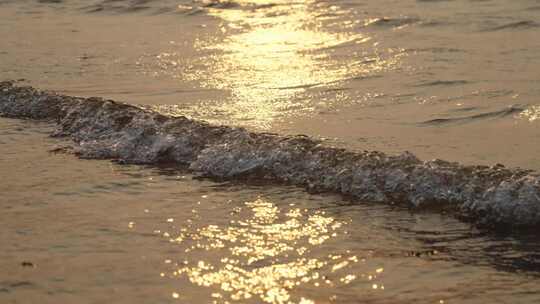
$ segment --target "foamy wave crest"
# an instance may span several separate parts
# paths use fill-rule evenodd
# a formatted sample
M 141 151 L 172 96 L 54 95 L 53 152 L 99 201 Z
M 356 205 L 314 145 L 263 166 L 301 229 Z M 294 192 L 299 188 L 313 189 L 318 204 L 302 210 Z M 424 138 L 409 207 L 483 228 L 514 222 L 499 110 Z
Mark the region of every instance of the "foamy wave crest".
M 421 161 L 411 153 L 406 152 L 400 155 L 390 156 L 380 152 L 354 152 L 325 146 L 316 140 L 303 136 L 283 136 L 272 134 L 250 132 L 242 128 L 216 126 L 183 117 L 170 117 L 134 106 L 100 98 L 80 98 L 39 91 L 30 87 L 20 87 L 11 82 L 0 82 L 0 115 L 5 117 L 53 120 L 59 125 L 53 136 L 69 136 L 75 143 L 73 151 L 82 158 L 112 159 L 124 162 L 147 164 L 169 163 L 186 165 L 193 174 L 222 179 L 256 178 L 288 183 L 305 187 L 309 190 L 336 192 L 362 200 L 374 202 L 404 204 L 414 208 L 434 208 L 454 211 L 457 215 L 480 224 L 496 227 L 508 226 L 521 227 L 540 227 L 540 175 L 529 170 L 508 169 L 501 165 L 491 167 L 481 166 L 465 166 L 440 160 Z

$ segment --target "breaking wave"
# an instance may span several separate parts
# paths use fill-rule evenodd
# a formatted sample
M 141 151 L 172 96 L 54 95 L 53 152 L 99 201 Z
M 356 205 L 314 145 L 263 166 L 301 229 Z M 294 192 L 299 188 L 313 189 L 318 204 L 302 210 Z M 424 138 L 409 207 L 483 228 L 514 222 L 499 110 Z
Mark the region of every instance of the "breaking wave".
M 486 29 L 485 31 L 495 31 L 506 30 L 521 29 L 525 29 L 536 28 L 540 27 L 540 24 L 536 22 L 528 20 L 524 20 L 526 21 L 522 21 L 514 22 Z
M 256 178 L 299 185 L 313 191 L 329 191 L 372 202 L 405 204 L 413 208 L 433 208 L 455 211 L 458 216 L 491 227 L 531 227 L 540 225 L 540 175 L 529 170 L 508 169 L 501 165 L 491 167 L 481 166 L 466 166 L 441 160 L 421 161 L 409 152 L 394 156 L 375 151 L 354 152 L 326 146 L 311 138 L 304 136 L 282 136 L 274 134 L 250 132 L 242 128 L 212 125 L 183 117 L 170 117 L 134 106 L 100 98 L 80 98 L 39 91 L 33 88 L 16 86 L 13 82 L 0 82 L 0 115 L 6 117 L 54 120 L 58 126 L 53 135 L 69 137 L 75 142 L 71 150 L 81 158 L 111 159 L 123 162 L 147 164 L 171 163 L 187 166 L 194 174 L 221 179 Z

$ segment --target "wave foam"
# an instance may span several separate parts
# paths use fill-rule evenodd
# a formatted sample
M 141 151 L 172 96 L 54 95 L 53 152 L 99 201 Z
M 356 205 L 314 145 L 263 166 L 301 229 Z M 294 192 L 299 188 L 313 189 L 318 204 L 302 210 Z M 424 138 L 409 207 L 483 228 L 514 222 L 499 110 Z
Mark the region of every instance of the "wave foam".
M 75 143 L 74 152 L 82 158 L 112 159 L 124 162 L 149 164 L 170 163 L 186 165 L 193 174 L 222 179 L 256 178 L 289 183 L 305 187 L 309 190 L 335 192 L 372 202 L 405 204 L 414 208 L 434 208 L 455 211 L 457 215 L 480 224 L 495 227 L 507 226 L 527 227 L 540 226 L 540 175 L 529 170 L 508 169 L 501 165 L 491 167 L 481 166 L 466 166 L 441 160 L 421 161 L 408 151 L 395 157 L 374 151 L 355 152 L 325 146 L 315 140 L 305 136 L 283 136 L 272 134 L 250 132 L 242 128 L 216 126 L 183 117 L 170 117 L 134 106 L 100 98 L 80 98 L 39 91 L 30 87 L 20 87 L 11 82 L 0 82 L 0 115 L 7 117 L 56 120 L 58 127 L 52 136 L 69 136 Z

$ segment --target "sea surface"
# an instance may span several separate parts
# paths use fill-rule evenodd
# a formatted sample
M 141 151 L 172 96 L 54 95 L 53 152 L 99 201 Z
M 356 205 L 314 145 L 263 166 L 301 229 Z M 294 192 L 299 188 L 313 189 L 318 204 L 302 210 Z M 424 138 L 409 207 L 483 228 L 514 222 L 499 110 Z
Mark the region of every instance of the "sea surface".
M 152 108 L 169 115 L 183 115 L 217 124 L 241 126 L 253 131 L 286 134 L 304 134 L 324 140 L 326 144 L 354 150 L 378 150 L 389 154 L 410 151 L 425 160 L 437 158 L 463 163 L 540 169 L 540 0 L 462 0 L 276 1 L 70 0 L 0 0 L 0 80 L 12 79 L 39 88 L 77 96 L 100 96 Z M 99 160 L 81 160 L 72 155 L 55 152 L 63 140 L 48 137 L 54 127 L 51 123 L 0 118 L 0 303 L 478 303 L 540 303 L 540 234 L 536 231 L 487 232 L 437 210 L 412 211 L 403 206 L 391 206 L 357 201 L 330 194 L 310 194 L 299 188 L 256 182 L 226 182 L 197 178 L 181 168 L 125 165 Z

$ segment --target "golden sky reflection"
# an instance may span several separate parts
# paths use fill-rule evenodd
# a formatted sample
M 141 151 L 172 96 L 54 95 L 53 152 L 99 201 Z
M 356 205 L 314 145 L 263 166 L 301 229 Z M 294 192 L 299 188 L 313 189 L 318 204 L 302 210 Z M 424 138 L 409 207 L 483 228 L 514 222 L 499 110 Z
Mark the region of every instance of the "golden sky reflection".
M 225 9 L 215 6 L 206 8 L 207 13 L 223 20 L 221 28 L 225 38 L 220 42 L 200 40 L 195 44 L 202 54 L 211 53 L 185 69 L 180 68 L 186 63 L 177 60 L 180 54 L 166 52 L 157 56 L 158 66 L 168 68 L 180 73 L 183 80 L 198 81 L 203 87 L 228 90 L 231 95 L 228 99 L 198 104 L 193 110 L 164 106 L 162 110 L 170 114 L 195 114 L 191 116 L 220 116 L 226 120 L 217 123 L 247 124 L 263 129 L 269 128 L 275 120 L 287 116 L 308 114 L 320 105 L 320 99 L 305 92 L 310 88 L 338 86 L 348 79 L 376 73 L 394 66 L 399 62 L 399 53 L 383 57 L 372 38 L 352 28 L 362 20 L 355 20 L 353 14 L 336 6 L 309 0 L 294 2 L 279 0 L 271 2 L 257 0 L 235 2 L 239 6 Z M 342 99 L 343 95 L 336 95 L 336 99 Z
M 160 275 L 178 279 L 185 278 L 195 285 L 207 289 L 215 303 L 239 302 L 270 303 L 316 303 L 317 301 L 301 293 L 308 286 L 315 288 L 322 287 L 331 289 L 352 283 L 359 277 L 372 283 L 372 289 L 384 289 L 383 285 L 374 279 L 383 272 L 382 268 L 375 269 L 369 274 L 352 273 L 352 264 L 366 262 L 346 249 L 336 252 L 321 250 L 321 247 L 346 234 L 345 227 L 346 223 L 327 215 L 324 211 L 301 209 L 292 204 L 283 209 L 264 199 L 258 199 L 234 208 L 228 225 L 209 224 L 198 226 L 199 222 L 204 223 L 202 218 L 182 224 L 179 232 L 162 234 L 171 242 L 177 244 L 184 251 L 164 262 L 172 266 L 171 272 Z M 331 296 L 324 301 L 334 300 L 336 296 Z

